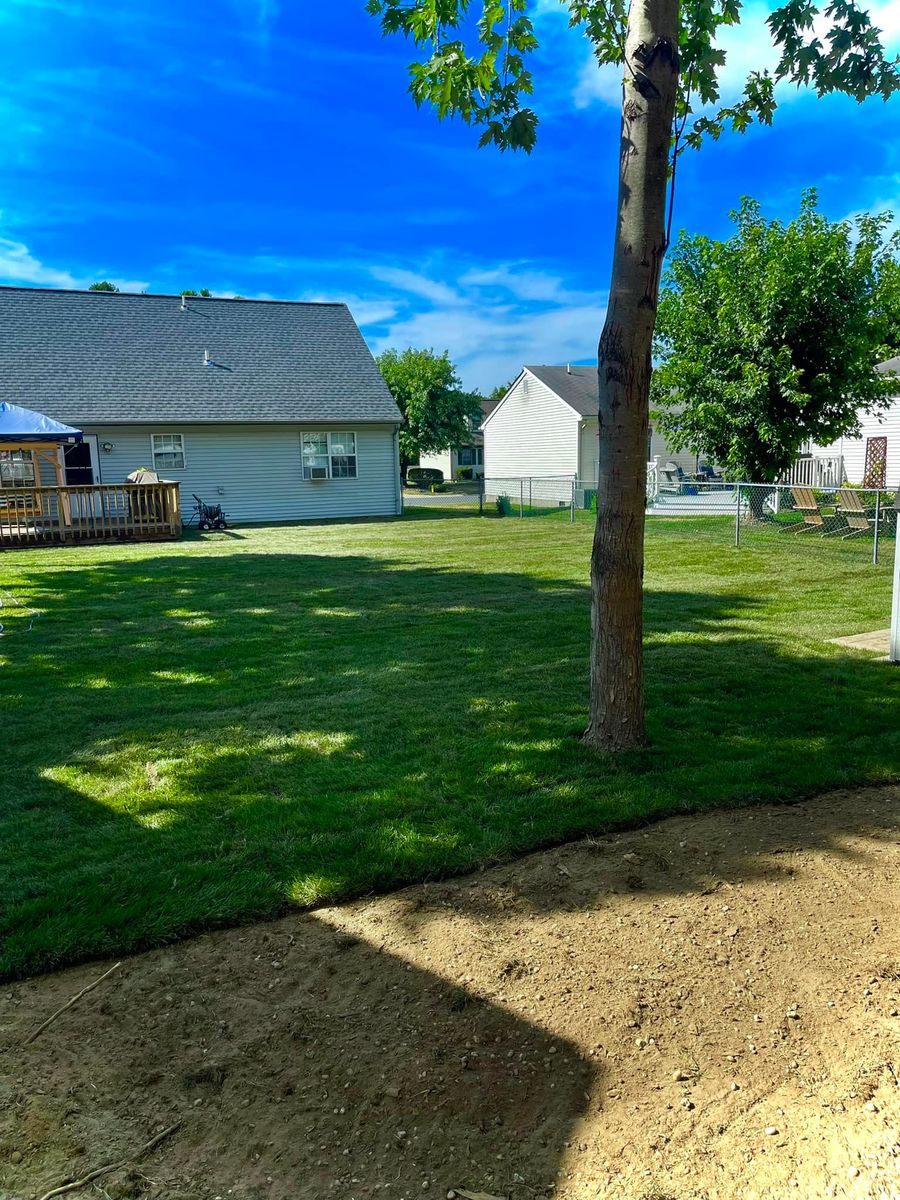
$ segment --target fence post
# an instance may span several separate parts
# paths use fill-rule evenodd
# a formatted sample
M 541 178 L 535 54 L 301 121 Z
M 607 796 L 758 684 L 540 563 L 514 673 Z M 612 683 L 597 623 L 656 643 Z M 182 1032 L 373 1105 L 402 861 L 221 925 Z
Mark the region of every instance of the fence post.
M 895 525 L 895 547 L 891 625 L 889 659 L 891 663 L 900 664 L 900 538 L 897 534 Z M 900 491 L 895 500 L 895 508 L 897 512 L 897 523 L 900 524 Z
M 483 517 L 484 511 L 485 483 L 485 477 L 483 475 L 479 477 L 479 515 Z
M 740 548 L 740 528 L 741 506 L 741 485 L 738 481 L 735 486 L 736 505 L 735 522 L 735 546 Z
M 575 520 L 575 505 L 576 481 L 574 478 L 571 485 L 570 504 L 570 523 L 574 524 Z
M 521 520 L 524 516 L 524 480 L 520 478 L 520 497 L 519 516 Z
M 875 519 L 873 541 L 873 565 L 877 565 L 878 561 L 879 541 L 880 511 L 881 492 L 876 490 L 875 511 Z

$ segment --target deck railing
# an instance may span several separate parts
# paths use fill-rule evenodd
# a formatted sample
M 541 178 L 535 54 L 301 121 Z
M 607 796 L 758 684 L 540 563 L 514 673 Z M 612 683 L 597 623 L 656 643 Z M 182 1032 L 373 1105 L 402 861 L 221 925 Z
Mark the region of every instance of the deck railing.
M 844 481 L 844 465 L 842 455 L 813 455 L 799 458 L 778 482 L 790 485 L 822 488 L 839 487 Z
M 116 540 L 152 540 L 178 538 L 182 531 L 179 484 L 171 482 L 141 484 L 101 484 L 70 486 L 32 486 L 0 487 L 0 547 L 25 545 Z

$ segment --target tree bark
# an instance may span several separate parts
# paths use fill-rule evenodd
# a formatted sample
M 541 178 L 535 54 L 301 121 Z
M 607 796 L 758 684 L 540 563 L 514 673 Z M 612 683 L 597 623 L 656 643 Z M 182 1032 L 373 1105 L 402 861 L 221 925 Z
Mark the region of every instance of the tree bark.
M 643 668 L 643 555 L 652 342 L 662 265 L 666 247 L 666 208 L 669 156 L 678 74 L 679 0 L 632 0 L 626 37 L 617 222 L 609 303 L 599 346 L 599 440 L 597 517 L 591 563 L 592 621 L 590 720 L 583 740 L 598 751 L 621 751 L 640 746 L 645 740 Z

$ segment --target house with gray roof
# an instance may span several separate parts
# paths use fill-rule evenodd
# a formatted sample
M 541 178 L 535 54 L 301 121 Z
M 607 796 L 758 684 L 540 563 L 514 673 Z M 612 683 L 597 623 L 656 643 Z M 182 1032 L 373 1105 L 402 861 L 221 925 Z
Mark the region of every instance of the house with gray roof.
M 481 425 L 484 441 L 484 475 L 495 479 L 538 478 L 579 479 L 589 486 L 597 481 L 599 442 L 597 367 L 532 365 L 525 366 L 506 394 Z M 697 470 L 696 454 L 673 452 L 661 434 L 651 428 L 648 444 L 648 461 L 676 462 L 687 474 Z M 563 488 L 560 495 L 569 495 L 568 489 Z
M 337 303 L 313 303 L 0 287 L 0 398 L 83 430 L 85 439 L 64 449 L 67 484 L 118 483 L 142 466 L 180 484 L 186 514 L 193 494 L 223 507 L 230 521 L 265 522 L 396 515 L 401 509 L 398 438 L 401 415 L 347 306 Z
M 483 438 L 480 425 L 475 424 L 464 442 L 440 451 L 420 455 L 418 465 L 440 470 L 447 481 L 459 478 L 476 479 L 484 475 Z M 482 424 L 500 401 L 483 397 L 480 401 Z

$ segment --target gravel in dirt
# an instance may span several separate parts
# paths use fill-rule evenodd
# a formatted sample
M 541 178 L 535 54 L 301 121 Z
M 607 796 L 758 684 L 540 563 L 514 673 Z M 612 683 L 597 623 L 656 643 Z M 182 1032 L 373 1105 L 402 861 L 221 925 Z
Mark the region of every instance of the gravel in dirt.
M 0 1196 L 31 1198 L 131 1154 L 180 1118 L 183 1125 L 146 1155 L 74 1195 L 181 1200 L 299 1200 L 480 1196 L 517 1200 L 780 1200 L 790 1196 L 897 1200 L 900 1186 L 900 787 L 831 794 L 805 803 L 668 820 L 645 830 L 585 840 L 461 878 L 195 939 L 134 957 L 25 1046 L 26 1036 L 110 964 L 96 963 L 0 988 Z

